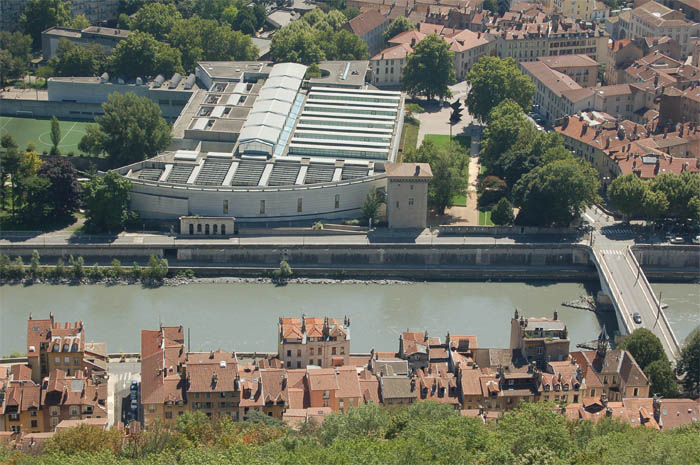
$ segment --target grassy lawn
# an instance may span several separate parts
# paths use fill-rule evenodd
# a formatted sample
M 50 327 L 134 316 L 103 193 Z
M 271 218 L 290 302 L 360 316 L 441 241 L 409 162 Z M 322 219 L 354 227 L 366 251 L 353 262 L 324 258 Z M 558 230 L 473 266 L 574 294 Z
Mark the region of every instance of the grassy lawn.
M 30 141 L 34 142 L 39 153 L 50 151 L 52 146 L 50 135 L 50 119 L 41 119 L 18 117 L 10 117 L 2 116 L 0 119 L 0 136 L 7 134 L 13 137 L 20 150 L 24 150 Z M 59 124 L 61 131 L 61 140 L 58 146 L 62 154 L 68 154 L 70 151 L 76 154 L 83 153 L 78 150 L 78 144 L 83 136 L 87 133 L 85 130 L 86 126 L 94 123 L 81 121 L 60 121 Z
M 419 129 L 419 124 L 414 123 L 406 121 L 403 128 L 401 146 L 401 152 L 404 153 L 409 149 L 415 149 L 417 145 L 417 141 Z
M 467 198 L 465 193 L 461 193 L 453 196 L 451 200 L 451 205 L 454 206 L 466 206 L 467 204 Z
M 431 140 L 435 145 L 446 148 L 449 148 L 449 143 L 450 139 L 449 135 L 427 134 L 425 136 L 425 140 Z M 453 142 L 459 144 L 463 150 L 468 152 L 470 148 L 471 142 L 471 137 L 464 135 L 458 135 L 452 137 Z
M 479 225 L 482 226 L 492 226 L 494 225 L 491 220 L 491 211 L 481 211 L 480 209 L 479 214 Z

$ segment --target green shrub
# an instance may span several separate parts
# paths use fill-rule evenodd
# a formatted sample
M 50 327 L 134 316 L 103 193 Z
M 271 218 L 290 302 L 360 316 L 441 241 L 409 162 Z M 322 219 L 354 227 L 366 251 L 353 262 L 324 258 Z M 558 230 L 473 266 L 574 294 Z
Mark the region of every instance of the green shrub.
M 39 278 L 41 274 L 40 257 L 39 252 L 35 249 L 32 253 L 32 257 L 30 265 L 30 274 L 33 279 Z
M 151 255 L 149 259 L 148 267 L 144 274 L 144 278 L 156 281 L 161 281 L 167 276 L 168 270 L 168 264 L 167 259 L 158 257 Z
M 10 259 L 7 255 L 1 254 L 0 257 L 0 277 L 4 279 L 9 278 L 10 263 Z
M 111 263 L 111 267 L 107 271 L 107 276 L 111 279 L 118 279 L 124 276 L 124 270 L 121 266 L 119 259 L 114 258 Z
M 282 279 L 286 279 L 292 276 L 293 274 L 292 268 L 286 260 L 282 260 L 280 263 L 279 271 L 278 276 Z
M 64 262 L 62 258 L 59 258 L 55 267 L 53 271 L 53 276 L 58 279 L 62 278 L 66 276 L 66 272 Z
M 93 281 L 99 281 L 103 279 L 105 274 L 102 268 L 96 263 L 87 271 L 88 278 L 92 280 Z
M 72 255 L 68 258 L 72 268 L 71 271 L 72 277 L 75 279 L 82 279 L 85 275 L 84 264 L 84 260 L 82 256 L 78 256 L 75 260 Z
M 22 259 L 19 255 L 10 265 L 9 272 L 10 278 L 18 280 L 23 279 L 25 275 L 25 269 L 24 264 Z
M 129 273 L 130 278 L 134 280 L 138 280 L 142 279 L 143 275 L 143 270 L 138 263 L 134 262 L 132 267 Z

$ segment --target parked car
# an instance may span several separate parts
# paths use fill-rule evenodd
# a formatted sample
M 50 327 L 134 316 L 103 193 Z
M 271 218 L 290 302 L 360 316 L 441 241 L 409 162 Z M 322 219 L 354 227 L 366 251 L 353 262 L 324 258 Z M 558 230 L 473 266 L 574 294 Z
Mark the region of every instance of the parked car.
M 137 395 L 138 397 L 137 391 L 133 391 L 133 389 L 130 393 L 130 398 L 132 402 L 135 401 L 137 401 Z
M 131 411 L 135 413 L 138 412 L 138 407 L 139 405 L 137 400 L 133 399 L 132 398 L 130 405 Z
M 138 386 L 139 384 L 137 380 L 133 380 L 131 381 L 130 390 L 133 391 L 138 391 Z
M 634 312 L 633 317 L 634 322 L 638 324 L 641 324 L 642 321 L 641 316 L 639 312 Z
M 696 244 L 700 244 L 700 235 L 696 235 L 698 236 L 695 236 L 692 240 L 693 243 Z
M 670 239 L 670 243 L 675 244 L 681 244 L 685 242 L 685 240 L 683 237 L 677 236 Z

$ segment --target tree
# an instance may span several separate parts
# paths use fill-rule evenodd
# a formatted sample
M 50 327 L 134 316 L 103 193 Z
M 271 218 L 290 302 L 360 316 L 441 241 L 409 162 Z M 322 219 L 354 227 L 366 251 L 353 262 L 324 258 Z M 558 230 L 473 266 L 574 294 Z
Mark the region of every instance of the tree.
M 140 97 L 133 93 L 120 94 L 114 93 L 108 96 L 108 101 L 102 105 L 104 115 L 96 118 L 99 129 L 95 130 L 89 130 L 81 142 L 80 147 L 95 150 L 95 144 L 108 154 L 112 166 L 119 166 L 128 164 L 154 156 L 171 142 L 170 127 L 161 115 L 161 111 L 158 105 L 146 97 Z
M 513 197 L 515 202 L 521 209 L 516 220 L 516 224 L 550 226 L 569 226 L 572 221 L 579 217 L 584 208 L 598 200 L 597 192 L 599 184 L 597 172 L 585 161 L 570 158 L 566 160 L 558 160 L 538 167 L 521 177 L 513 189 Z
M 676 368 L 677 374 L 682 378 L 682 382 L 686 392 L 690 395 L 696 396 L 700 394 L 700 326 L 694 329 L 685 339 Z
M 82 30 L 90 26 L 90 22 L 84 14 L 80 14 L 72 18 L 70 22 L 69 27 L 73 29 Z
M 156 2 L 154 3 L 148 3 L 138 10 L 131 21 L 131 27 L 132 29 L 151 34 L 157 40 L 164 40 L 171 31 L 178 20 L 182 19 L 182 16 L 173 3 L 168 4 Z
M 284 27 L 274 34 L 271 42 L 270 55 L 273 61 L 278 62 L 291 62 L 302 63 L 307 65 L 325 60 L 326 56 L 317 40 L 316 31 L 305 21 L 295 21 Z
M 33 47 L 37 49 L 41 47 L 41 33 L 50 27 L 67 25 L 70 21 L 70 3 L 65 1 L 57 0 L 29 0 L 26 5 L 24 12 L 20 18 L 20 22 L 24 29 L 25 33 L 31 36 L 33 41 Z
M 161 281 L 167 276 L 168 270 L 168 263 L 167 259 L 158 257 L 152 254 L 149 258 L 148 267 L 145 271 L 145 277 L 154 281 Z
M 373 220 L 375 223 L 378 219 L 378 215 L 379 209 L 381 205 L 384 201 L 382 197 L 377 190 L 373 188 L 368 193 L 364 202 L 361 208 L 361 218 L 366 222 Z
M 521 107 L 513 99 L 505 99 L 492 109 L 489 115 L 489 123 L 485 130 L 482 145 L 482 149 L 480 155 L 480 162 L 484 165 L 488 167 L 491 173 L 503 175 L 500 162 L 501 157 L 514 145 L 520 133 L 526 131 L 532 124 L 527 119 Z
M 383 38 L 386 43 L 391 39 L 395 37 L 399 34 L 403 32 L 415 29 L 415 25 L 406 17 L 402 16 L 398 16 L 384 31 L 383 34 Z
M 60 453 L 64 456 L 76 454 L 82 452 L 88 454 L 95 454 L 101 451 L 106 450 L 115 454 L 120 451 L 123 439 L 123 434 L 121 430 L 115 429 L 104 430 L 98 427 L 85 424 L 81 424 L 73 428 L 69 428 L 57 433 L 45 443 L 44 448 L 47 453 Z
M 513 144 L 498 160 L 498 171 L 503 174 L 508 186 L 514 186 L 522 176 L 538 166 L 546 164 L 542 157 L 553 160 L 573 159 L 573 154 L 564 148 L 561 138 L 556 132 L 547 133 L 542 131 L 537 131 L 534 126 L 529 122 L 520 130 Z
M 668 363 L 668 359 L 664 351 L 663 347 L 659 338 L 646 328 L 638 328 L 629 335 L 624 338 L 618 346 L 619 349 L 627 350 L 634 358 L 641 369 L 645 370 L 647 366 L 654 362 L 659 360 Z
M 77 178 L 77 172 L 71 163 L 65 157 L 54 156 L 46 160 L 39 169 L 38 175 L 43 178 L 48 180 L 50 184 L 48 190 L 50 207 L 54 216 L 61 218 L 72 214 L 79 208 L 81 188 Z
M 51 119 L 50 134 L 51 140 L 53 145 L 52 150 L 52 154 L 60 154 L 59 149 L 58 151 L 58 146 L 61 140 L 61 132 L 59 123 L 58 119 L 53 115 Z
M 361 37 L 346 30 L 341 30 L 337 32 L 331 33 L 328 41 L 323 41 L 322 46 L 326 54 L 327 59 L 332 60 L 363 60 L 369 58 L 368 47 Z
M 19 190 L 22 194 L 23 203 L 22 208 L 22 215 L 28 223 L 39 224 L 47 215 L 47 211 L 50 200 L 50 180 L 34 175 L 21 178 L 18 182 Z
M 642 198 L 642 208 L 645 216 L 648 220 L 653 221 L 657 220 L 657 219 L 666 215 L 669 209 L 669 203 L 665 193 L 661 191 L 653 191 L 646 189 Z
M 428 195 L 428 204 L 442 215 L 456 193 L 463 192 L 467 184 L 468 155 L 456 150 L 450 151 L 438 147 L 431 141 L 424 141 L 419 149 L 407 152 L 404 158 L 406 162 L 417 162 L 430 164 L 433 176 L 429 184 Z
M 106 50 L 98 44 L 91 44 L 84 46 L 75 44 L 64 38 L 60 38 L 56 55 L 49 60 L 49 64 L 53 69 L 56 76 L 94 76 L 104 69 L 107 63 L 106 54 Z
M 182 19 L 178 21 L 168 37 L 170 44 L 181 52 L 183 65 L 186 71 L 190 72 L 194 69 L 198 61 L 226 61 L 231 60 L 244 61 L 257 59 L 258 51 L 249 37 L 238 31 L 233 31 L 228 24 L 221 25 L 215 20 L 203 19 L 196 16 L 188 19 Z
M 35 279 L 39 277 L 41 273 L 41 269 L 40 256 L 39 252 L 35 248 L 32 252 L 32 256 L 30 264 L 30 273 L 31 277 Z
M 9 134 L 2 135 L 0 145 L 5 149 L 0 166 L 0 170 L 2 185 L 1 187 L 4 195 L 6 182 L 9 177 L 10 185 L 10 197 L 11 209 L 13 216 L 15 213 L 17 184 L 19 176 L 20 169 L 22 162 L 22 157 L 17 150 L 17 144 Z M 3 201 L 5 200 L 3 195 Z
M 98 124 L 92 124 L 85 127 L 86 133 L 81 139 L 78 144 L 78 149 L 94 157 L 98 156 L 104 152 L 102 140 L 103 139 L 103 135 Z
M 467 81 L 470 88 L 467 97 L 467 103 L 470 113 L 483 122 L 488 121 L 491 110 L 507 99 L 515 101 L 523 110 L 527 111 L 531 105 L 535 87 L 528 77 L 522 74 L 513 58 L 504 59 L 488 56 L 484 56 L 474 65 L 467 75 Z
M 670 363 L 664 360 L 656 360 L 648 364 L 644 372 L 650 383 L 650 395 L 659 395 L 663 397 L 672 397 L 678 395 L 678 387 L 674 373 Z
M 514 221 L 513 207 L 507 199 L 506 197 L 502 197 L 496 204 L 491 213 L 491 218 L 492 222 L 496 225 L 512 225 Z
M 684 221 L 690 220 L 696 223 L 700 218 L 700 178 L 696 173 L 684 172 L 679 175 L 671 173 L 664 173 L 660 174 L 651 180 L 650 189 L 654 192 L 661 192 L 665 195 L 668 202 L 667 216 Z
M 119 42 L 110 58 L 109 63 L 110 68 L 113 73 L 131 78 L 139 76 L 154 76 L 161 74 L 168 77 L 177 72 L 184 72 L 182 67 L 180 51 L 171 47 L 165 43 L 159 42 L 150 34 L 136 31 L 130 34 L 127 39 Z
M 493 14 L 498 14 L 498 4 L 497 0 L 485 0 L 482 6 L 484 10 L 488 10 Z
M 436 96 L 442 99 L 452 97 L 448 86 L 455 82 L 454 59 L 454 53 L 449 49 L 449 45 L 439 36 L 432 33 L 414 47 L 414 52 L 408 56 L 402 79 L 402 88 L 412 95 L 425 94 L 429 100 Z
M 0 31 L 0 86 L 4 86 L 9 80 L 16 79 L 23 77 L 27 71 L 31 57 L 32 37 L 18 32 L 11 33 L 7 31 Z
M 647 183 L 634 174 L 629 174 L 615 178 L 607 190 L 608 197 L 615 207 L 628 219 L 636 216 L 643 212 L 643 203 L 645 195 L 649 191 L 649 187 Z
M 122 230 L 129 216 L 129 192 L 131 188 L 131 181 L 110 170 L 104 177 L 93 177 L 85 186 L 83 200 L 86 219 L 86 228 L 90 231 L 96 231 L 100 232 L 109 231 L 113 232 Z

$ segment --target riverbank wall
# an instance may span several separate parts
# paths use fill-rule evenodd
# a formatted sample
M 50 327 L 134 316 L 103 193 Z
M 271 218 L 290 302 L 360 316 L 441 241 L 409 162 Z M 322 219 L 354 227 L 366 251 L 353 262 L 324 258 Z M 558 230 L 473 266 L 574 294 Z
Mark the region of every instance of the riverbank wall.
M 57 259 L 82 256 L 86 265 L 108 266 L 113 258 L 119 259 L 123 265 L 130 265 L 134 262 L 145 265 L 151 255 L 168 258 L 171 273 L 192 269 L 198 276 L 207 277 L 229 276 L 257 277 L 278 267 L 283 259 L 289 263 L 297 276 L 340 279 L 477 280 L 529 280 L 550 279 L 576 281 L 598 279 L 597 271 L 591 256 L 589 247 L 583 244 L 443 244 L 287 245 L 183 244 L 168 247 L 139 244 L 113 245 L 89 244 L 49 245 L 41 247 L 16 243 L 0 246 L 0 253 L 13 258 L 20 255 L 27 265 L 35 248 L 40 251 L 42 264 L 54 264 Z M 700 278 L 700 246 L 643 246 L 633 246 L 633 253 L 651 281 L 694 282 Z

